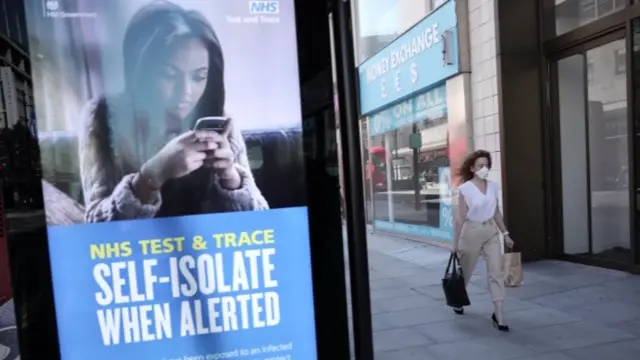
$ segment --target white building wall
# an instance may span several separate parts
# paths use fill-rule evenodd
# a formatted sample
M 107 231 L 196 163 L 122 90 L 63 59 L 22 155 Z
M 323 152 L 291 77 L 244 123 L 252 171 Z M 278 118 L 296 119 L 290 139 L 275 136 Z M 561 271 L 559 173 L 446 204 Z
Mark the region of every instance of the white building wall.
M 493 168 L 490 174 L 491 179 L 501 184 L 501 154 L 497 71 L 496 14 L 495 0 L 468 0 L 470 43 L 471 48 L 472 110 L 473 131 L 471 137 L 472 150 L 484 149 L 492 153 L 493 163 Z

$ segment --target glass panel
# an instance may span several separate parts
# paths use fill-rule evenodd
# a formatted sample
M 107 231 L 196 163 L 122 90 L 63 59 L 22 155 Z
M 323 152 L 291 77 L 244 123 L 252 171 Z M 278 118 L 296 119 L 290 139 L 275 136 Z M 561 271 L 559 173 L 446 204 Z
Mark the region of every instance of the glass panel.
M 8 26 L 9 26 L 8 22 L 6 6 L 7 6 L 6 1 L 3 1 L 0 5 L 0 33 L 5 34 L 9 34 L 9 30 Z
M 374 218 L 372 201 L 373 183 L 373 175 L 374 168 L 369 153 L 370 143 L 370 139 L 368 135 L 368 118 L 364 118 L 360 123 L 360 135 L 362 151 L 362 158 L 364 173 L 364 193 L 367 223 L 371 224 Z
M 637 90 L 640 86 L 640 18 L 638 19 L 634 19 L 632 23 L 633 36 L 632 40 L 633 44 L 632 55 L 632 66 L 631 64 L 632 74 L 633 88 Z M 632 93 L 634 105 L 633 117 L 634 125 L 634 130 L 632 130 L 635 136 L 634 164 L 635 166 L 636 179 L 640 179 L 639 175 L 640 173 L 640 92 L 636 90 Z M 635 188 L 636 204 L 636 229 L 635 239 L 636 243 L 640 245 L 640 183 L 636 180 Z M 636 251 L 640 260 L 640 246 L 638 246 Z M 634 0 L 639 4 L 640 0 Z
M 619 262 L 631 262 L 630 239 L 628 153 L 627 108 L 625 40 L 621 39 L 568 58 L 558 61 L 558 81 L 561 148 L 564 234 L 564 251 L 569 254 L 590 254 Z
M 586 173 L 587 163 L 586 151 L 587 147 L 586 139 L 585 84 L 585 55 L 579 54 L 560 60 L 557 65 L 558 71 L 558 92 L 562 181 L 563 226 L 564 252 L 568 254 L 589 253 L 588 200 L 587 202 L 588 185 Z
M 627 0 L 555 0 L 555 9 L 556 35 L 560 35 L 592 22 L 607 15 L 624 8 Z
M 366 174 L 372 190 L 373 216 L 376 229 L 401 233 L 413 236 L 431 238 L 450 242 L 452 233 L 450 220 L 451 214 L 451 207 L 448 189 L 450 185 L 451 178 L 447 148 L 447 122 L 446 91 L 444 85 L 428 91 L 369 118 L 368 134 L 369 142 L 365 151 Z
M 621 39 L 588 51 L 585 56 L 593 62 L 593 73 L 587 87 L 588 100 L 589 166 L 590 172 L 592 253 L 597 256 L 605 257 L 614 260 L 628 262 L 632 261 L 630 249 L 629 197 L 628 188 L 629 177 L 628 172 L 629 157 L 627 123 L 627 94 L 625 40 Z
M 356 65 L 362 63 L 394 40 L 399 36 L 447 1 L 448 0 L 357 0 L 352 2 L 352 10 L 354 14 L 354 27 L 356 34 L 354 43 L 356 54 Z

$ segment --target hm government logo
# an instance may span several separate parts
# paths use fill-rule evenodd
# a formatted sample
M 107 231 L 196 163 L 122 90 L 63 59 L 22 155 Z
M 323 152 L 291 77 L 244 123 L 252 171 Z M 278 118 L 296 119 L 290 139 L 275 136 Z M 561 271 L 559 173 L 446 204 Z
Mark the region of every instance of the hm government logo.
M 60 5 L 59 1 L 55 0 L 46 0 L 45 5 L 47 10 L 50 11 L 59 11 L 60 9 Z
M 96 17 L 97 14 L 93 12 L 68 12 L 62 7 L 61 0 L 43 0 L 43 10 L 45 18 L 91 18 Z

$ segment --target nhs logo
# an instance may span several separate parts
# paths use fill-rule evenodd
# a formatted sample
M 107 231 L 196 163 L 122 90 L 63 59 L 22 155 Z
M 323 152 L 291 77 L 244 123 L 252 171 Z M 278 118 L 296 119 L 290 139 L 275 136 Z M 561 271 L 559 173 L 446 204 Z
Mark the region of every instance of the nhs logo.
M 249 1 L 250 14 L 279 14 L 279 1 L 274 0 L 272 1 Z

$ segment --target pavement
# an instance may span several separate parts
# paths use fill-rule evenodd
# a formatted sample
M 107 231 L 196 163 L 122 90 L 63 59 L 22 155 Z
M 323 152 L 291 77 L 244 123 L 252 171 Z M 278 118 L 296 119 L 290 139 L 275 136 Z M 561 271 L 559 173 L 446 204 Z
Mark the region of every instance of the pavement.
M 541 261 L 524 265 L 524 284 L 517 288 L 508 288 L 505 319 L 511 329 L 511 333 L 501 333 L 493 328 L 489 318 L 493 311 L 487 288 L 484 263 L 480 260 L 468 289 L 472 304 L 462 316 L 454 314 L 445 304 L 441 283 L 449 253 L 447 249 L 371 233 L 368 238 L 374 346 L 376 360 L 504 360 L 508 359 L 529 360 L 600 360 L 608 358 L 618 360 L 638 360 L 640 352 L 640 277 L 621 272 L 558 261 Z

